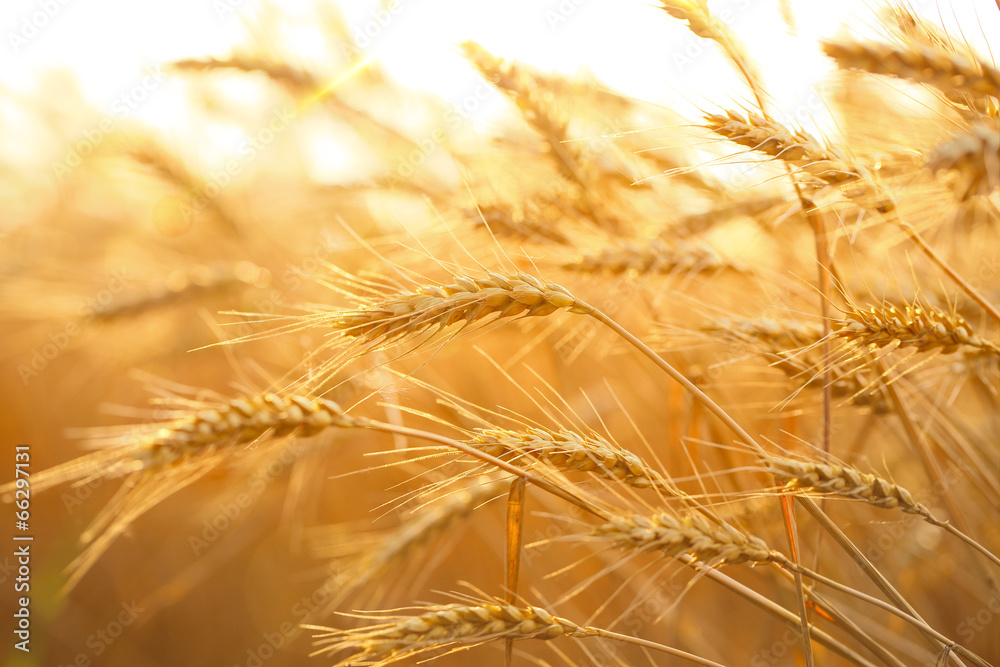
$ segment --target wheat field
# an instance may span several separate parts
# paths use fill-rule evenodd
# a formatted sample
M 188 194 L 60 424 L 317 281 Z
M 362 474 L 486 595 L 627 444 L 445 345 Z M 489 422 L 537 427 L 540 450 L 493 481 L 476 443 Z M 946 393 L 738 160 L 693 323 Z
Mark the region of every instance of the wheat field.
M 400 83 L 358 45 L 358 30 L 336 6 L 319 2 L 305 19 L 272 4 L 244 16 L 245 43 L 227 55 L 172 60 L 158 70 L 194 108 L 167 128 L 101 116 L 58 76 L 36 100 L 0 89 L 0 122 L 46 159 L 0 150 L 3 379 L 1 506 L 13 541 L 0 561 L 1 605 L 13 625 L 0 662 L 13 666 L 558 665 L 1000 665 L 1000 70 L 988 46 L 1000 3 L 972 3 L 983 20 L 956 22 L 958 2 L 883 3 L 785 58 L 818 64 L 797 106 L 771 91 L 782 75 L 758 59 L 737 15 L 748 3 L 660 0 L 640 9 L 678 58 L 713 61 L 732 90 L 717 99 L 665 63 L 639 64 L 687 99 L 685 110 L 627 94 L 586 73 L 568 75 L 499 55 L 473 40 L 452 45 L 478 83 L 466 100 L 493 110 L 488 117 Z M 766 4 L 773 34 L 793 38 L 808 4 L 775 0 Z M 325 60 L 300 58 L 288 27 L 298 19 L 322 37 Z M 572 21 L 580 2 L 538 10 L 549 22 Z M 334 179 L 317 167 L 317 153 L 334 162 L 348 154 Z M 386 22 L 405 9 L 395 2 L 381 8 Z M 231 153 L 213 154 L 225 136 Z

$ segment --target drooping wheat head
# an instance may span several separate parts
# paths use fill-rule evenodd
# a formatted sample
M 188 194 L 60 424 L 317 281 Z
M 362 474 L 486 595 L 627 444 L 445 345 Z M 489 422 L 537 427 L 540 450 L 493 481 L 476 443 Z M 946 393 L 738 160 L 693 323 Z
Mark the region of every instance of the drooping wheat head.
M 923 302 L 917 298 L 900 308 L 887 302 L 863 310 L 852 304 L 845 313 L 845 319 L 834 322 L 832 336 L 859 347 L 870 348 L 881 348 L 892 345 L 898 347 L 914 347 L 920 352 L 938 350 L 947 355 L 964 347 L 977 348 L 1000 354 L 1000 348 L 994 343 L 975 334 L 969 324 L 957 313 L 948 313 Z
M 870 42 L 841 42 L 825 41 L 821 44 L 825 53 L 836 61 L 841 68 L 857 69 L 877 74 L 888 75 L 934 86 L 944 91 L 957 91 L 1000 98 L 1000 70 L 987 63 L 969 58 L 953 51 L 949 51 L 922 44 L 912 44 L 907 49 Z
M 649 516 L 628 512 L 623 512 L 612 515 L 607 523 L 593 529 L 590 534 L 598 539 L 611 541 L 616 548 L 648 552 L 659 551 L 670 557 L 689 555 L 707 564 L 762 564 L 772 561 L 772 553 L 764 541 L 757 537 L 746 533 L 727 523 L 713 520 L 698 512 L 693 511 L 682 514 L 662 512 Z
M 535 606 L 520 607 L 498 602 L 476 605 L 453 604 L 427 608 L 417 615 L 396 617 L 391 622 L 348 630 L 329 630 L 316 636 L 317 652 L 334 657 L 345 651 L 351 652 L 350 656 L 337 663 L 338 667 L 348 665 L 384 665 L 433 650 L 461 645 L 466 646 L 506 639 L 520 640 L 527 639 L 550 640 L 561 636 L 576 637 L 595 636 L 593 632 Z
M 535 427 L 529 427 L 522 431 L 502 429 L 475 429 L 474 437 L 464 442 L 503 460 L 511 460 L 519 465 L 530 466 L 536 461 L 550 466 L 558 470 L 588 472 L 605 479 L 623 482 L 635 488 L 652 488 L 671 494 L 675 493 L 672 486 L 665 477 L 636 455 L 594 433 L 586 435 L 567 430 L 552 431 Z
M 877 475 L 862 472 L 851 466 L 830 464 L 779 457 L 769 457 L 764 463 L 766 470 L 785 483 L 784 488 L 789 490 L 824 494 L 856 500 L 884 509 L 898 508 L 902 511 L 927 517 L 931 516 L 927 508 L 915 500 L 908 490 Z

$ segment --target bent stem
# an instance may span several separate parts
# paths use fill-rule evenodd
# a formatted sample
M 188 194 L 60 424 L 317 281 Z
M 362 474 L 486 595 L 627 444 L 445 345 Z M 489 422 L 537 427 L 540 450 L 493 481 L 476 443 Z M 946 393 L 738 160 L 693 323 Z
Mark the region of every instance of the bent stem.
M 926 521 L 945 530 L 982 554 L 996 565 L 1000 567 L 1000 558 L 983 545 L 970 536 L 960 530 L 949 522 L 924 517 Z
M 607 521 L 610 517 L 609 513 L 546 479 L 533 474 L 461 442 L 434 433 L 364 418 L 352 418 L 356 427 L 363 428 L 435 442 L 454 448 L 519 477 L 558 497 L 562 498 L 601 519 Z M 784 608 L 758 593 L 688 555 L 684 555 L 677 558 L 703 573 L 789 625 L 795 632 L 802 632 L 803 618 Z M 833 637 L 815 628 L 810 627 L 810 637 L 855 664 L 870 667 L 874 665 Z M 851 628 L 846 630 L 853 635 Z M 652 648 L 651 644 L 642 644 Z
M 581 306 L 587 310 L 590 315 L 615 332 L 635 347 L 694 396 L 702 405 L 718 418 L 735 434 L 741 438 L 761 456 L 766 454 L 762 447 L 719 405 L 692 382 L 644 343 L 612 319 L 596 308 L 584 302 L 580 302 Z M 804 599 L 801 593 L 798 597 L 803 610 L 799 618 L 802 624 L 798 629 L 808 641 L 810 629 L 804 610 Z M 794 526 L 789 524 L 789 513 L 785 512 L 786 526 L 794 544 Z M 898 604 L 905 604 L 903 598 L 890 587 L 895 595 L 892 599 Z M 875 572 L 877 578 L 873 578 L 876 584 L 881 580 L 888 584 L 880 573 Z M 797 589 L 801 592 L 801 580 L 796 580 Z M 806 655 L 811 657 L 811 649 L 805 648 Z
M 916 448 L 926 472 L 936 488 L 940 490 L 940 496 L 952 517 L 966 537 L 972 533 L 971 526 L 962 509 L 952 496 L 944 479 L 944 474 L 931 449 L 927 434 L 924 430 L 919 429 L 900 395 L 896 383 L 889 380 L 884 384 L 910 440 Z M 882 359 L 878 359 L 876 367 L 882 377 L 888 377 L 889 370 Z M 992 572 L 984 568 L 983 573 L 989 580 L 993 588 L 1000 588 L 997 579 Z M 982 565 L 977 561 L 977 565 Z
M 614 640 L 632 644 L 643 647 L 648 648 L 684 659 L 690 662 L 708 667 L 726 667 L 719 663 L 665 645 L 635 637 L 597 628 L 587 628 L 587 630 L 593 632 L 595 636 Z
M 901 661 L 860 627 L 853 619 L 830 602 L 811 589 L 806 593 L 821 613 L 829 616 L 835 625 L 847 628 L 865 647 L 886 664 L 895 667 L 906 667 Z M 790 579 L 794 574 L 785 572 Z
M 807 497 L 797 496 L 799 501 L 852 559 L 898 609 L 905 611 L 913 618 L 923 621 L 922 617 L 916 611 L 857 547 L 850 539 L 826 514 L 815 501 Z M 936 648 L 940 648 L 936 641 L 931 637 L 925 634 L 925 638 Z M 962 664 L 959 658 L 955 655 L 949 656 L 958 664 Z
M 766 455 L 765 450 L 722 408 L 712 399 L 686 377 L 640 340 L 615 321 L 593 306 L 581 301 L 578 305 L 588 310 L 587 314 L 594 318 L 609 328 L 632 345 L 689 392 L 707 409 L 732 431 L 754 449 L 756 453 L 762 456 Z
M 912 225 L 899 219 L 898 216 L 893 216 L 893 220 L 923 252 L 971 298 L 978 304 L 996 321 L 1000 324 L 1000 311 L 994 306 L 948 264 L 919 234 Z
M 681 556 L 681 560 L 701 572 L 708 578 L 713 580 L 739 595 L 751 603 L 774 616 L 786 624 L 794 632 L 801 632 L 801 618 L 792 612 L 717 570 L 710 567 L 690 556 Z M 810 637 L 847 660 L 853 664 L 865 667 L 875 667 L 872 663 L 825 632 L 815 627 L 810 627 Z M 847 632 L 853 635 L 851 628 L 844 628 Z M 856 638 L 863 643 L 862 639 Z
M 793 572 L 797 571 L 802 575 L 881 609 L 898 617 L 927 635 L 931 636 L 945 647 L 950 647 L 952 651 L 960 654 L 981 667 L 992 667 L 989 663 L 975 653 L 942 634 L 921 620 L 900 610 L 892 605 L 812 571 L 785 558 L 775 556 L 775 562 Z
M 470 455 L 535 485 L 544 490 L 573 504 L 605 521 L 609 520 L 610 514 L 586 500 L 577 496 L 564 488 L 544 478 L 540 477 L 464 443 L 430 432 L 364 418 L 355 418 L 358 427 L 367 428 L 392 434 L 416 438 L 445 445 Z

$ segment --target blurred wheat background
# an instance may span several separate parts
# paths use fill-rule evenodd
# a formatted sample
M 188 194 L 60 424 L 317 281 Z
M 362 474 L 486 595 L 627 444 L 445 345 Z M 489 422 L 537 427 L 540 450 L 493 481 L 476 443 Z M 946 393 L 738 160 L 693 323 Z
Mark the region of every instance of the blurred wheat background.
M 81 6 L 56 1 L 5 5 L 0 101 L 1 482 L 13 479 L 15 444 L 32 446 L 32 653 L 0 646 L 3 665 L 337 665 L 386 663 L 584 665 L 1000 665 L 1000 77 L 989 37 L 1000 33 L 1000 7 L 993 2 L 820 3 L 774 0 L 512 3 L 240 3 Z M 0 556 L 0 607 L 8 620 L 16 607 L 14 556 Z

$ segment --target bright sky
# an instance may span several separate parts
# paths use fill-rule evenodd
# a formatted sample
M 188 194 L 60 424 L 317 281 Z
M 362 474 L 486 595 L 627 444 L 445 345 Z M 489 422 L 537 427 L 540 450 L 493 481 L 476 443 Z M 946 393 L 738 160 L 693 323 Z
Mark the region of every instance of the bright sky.
M 458 105 L 478 86 L 478 78 L 457 54 L 456 44 L 471 37 L 499 55 L 521 59 L 544 69 L 566 72 L 590 71 L 602 82 L 643 99 L 689 107 L 677 109 L 691 116 L 728 100 L 733 90 L 744 90 L 730 69 L 705 41 L 691 36 L 680 22 L 668 19 L 653 0 L 509 0 L 502 2 L 467 0 L 350 0 L 338 2 L 364 53 L 377 56 L 391 75 L 410 86 L 427 89 Z M 0 87 L 30 96 L 48 69 L 71 68 L 86 98 L 101 112 L 112 115 L 123 110 L 121 96 L 143 87 L 129 116 L 163 124 L 176 118 L 176 95 L 171 99 L 170 84 L 150 75 L 154 63 L 209 54 L 221 56 L 246 38 L 242 22 L 266 5 L 260 0 L 171 0 L 167 2 L 136 2 L 132 0 L 3 0 L 0 4 Z M 800 120 L 820 107 L 810 84 L 829 65 L 814 47 L 816 35 L 835 36 L 845 21 L 854 26 L 871 24 L 872 10 L 866 0 L 789 0 L 801 39 L 790 37 L 777 9 L 782 0 L 712 0 L 713 11 L 726 18 L 768 75 L 768 89 L 781 108 L 801 110 Z M 993 0 L 910 0 L 920 12 L 952 24 L 958 19 L 978 32 L 965 34 L 974 43 L 985 44 L 984 34 L 1000 34 L 1000 14 Z M 302 25 L 285 35 L 303 57 L 315 59 L 318 29 L 314 23 L 316 0 L 276 0 L 281 12 L 302 18 Z

